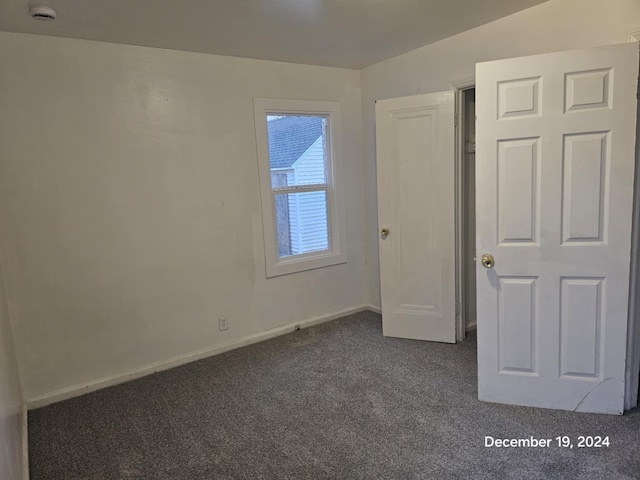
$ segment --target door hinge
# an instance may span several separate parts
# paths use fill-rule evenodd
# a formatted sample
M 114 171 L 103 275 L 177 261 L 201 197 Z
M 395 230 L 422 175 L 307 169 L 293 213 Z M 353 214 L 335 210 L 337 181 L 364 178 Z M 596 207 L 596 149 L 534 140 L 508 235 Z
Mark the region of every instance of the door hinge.
M 454 126 L 458 127 L 458 113 L 454 113 Z

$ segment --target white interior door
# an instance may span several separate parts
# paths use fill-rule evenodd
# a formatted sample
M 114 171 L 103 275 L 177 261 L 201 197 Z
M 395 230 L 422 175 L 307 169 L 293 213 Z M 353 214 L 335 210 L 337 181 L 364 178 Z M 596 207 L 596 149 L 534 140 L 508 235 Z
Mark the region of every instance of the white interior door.
M 379 242 L 383 333 L 388 336 L 455 343 L 455 223 L 454 200 L 454 99 L 453 91 L 377 101 L 376 114 Z
M 486 401 L 590 412 L 622 414 L 624 405 L 626 340 L 628 309 L 638 65 L 638 45 L 628 44 L 580 51 L 557 53 L 478 64 L 476 73 L 477 127 L 476 173 L 477 229 L 477 287 L 479 398 Z M 494 268 L 484 268 L 480 257 L 486 253 L 495 256 Z

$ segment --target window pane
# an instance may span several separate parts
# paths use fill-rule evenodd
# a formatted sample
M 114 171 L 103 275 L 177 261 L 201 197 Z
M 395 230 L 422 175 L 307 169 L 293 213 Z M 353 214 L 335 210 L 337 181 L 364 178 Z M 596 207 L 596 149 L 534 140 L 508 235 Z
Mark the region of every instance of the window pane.
M 284 115 L 280 116 L 270 115 L 267 118 L 268 135 L 271 173 L 287 171 L 286 179 L 287 183 L 283 185 L 272 184 L 272 186 L 293 186 L 326 183 L 326 159 L 325 126 L 326 118 L 321 116 L 302 116 Z
M 275 195 L 276 215 L 277 221 L 279 258 L 319 251 L 329 250 L 329 246 L 327 210 L 327 195 L 326 191 L 309 192 Z

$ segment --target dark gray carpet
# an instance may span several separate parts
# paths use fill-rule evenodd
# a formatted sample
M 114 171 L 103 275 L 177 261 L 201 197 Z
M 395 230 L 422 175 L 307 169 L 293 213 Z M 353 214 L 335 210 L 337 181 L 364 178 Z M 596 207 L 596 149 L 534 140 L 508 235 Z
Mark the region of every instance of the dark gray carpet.
M 115 479 L 191 480 L 208 479 L 540 479 L 640 479 L 640 412 L 635 411 L 620 417 L 571 413 L 482 403 L 477 400 L 475 337 L 455 346 L 382 337 L 380 316 L 368 311 L 348 317 L 30 412 L 28 429 L 32 480 Z M 483 435 L 516 438 L 591 435 L 610 436 L 611 447 L 595 449 L 528 448 L 490 449 L 483 447 Z

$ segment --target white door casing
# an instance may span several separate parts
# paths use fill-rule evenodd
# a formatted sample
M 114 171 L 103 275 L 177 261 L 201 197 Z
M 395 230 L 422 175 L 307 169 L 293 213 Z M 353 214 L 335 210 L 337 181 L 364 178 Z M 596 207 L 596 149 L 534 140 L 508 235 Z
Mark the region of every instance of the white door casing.
M 456 338 L 455 331 L 455 225 L 454 198 L 454 92 L 444 92 L 395 99 L 379 100 L 376 104 L 376 130 L 380 269 L 383 333 L 387 336 L 454 343 Z M 389 229 L 389 235 L 380 234 L 383 228 Z
M 638 66 L 638 47 L 634 43 L 586 50 L 549 54 L 477 64 L 477 117 L 476 174 L 478 358 L 479 398 L 485 401 L 589 412 L 621 414 L 624 408 L 626 337 L 627 330 Z M 495 267 L 483 268 L 480 259 L 485 252 L 495 256 Z

